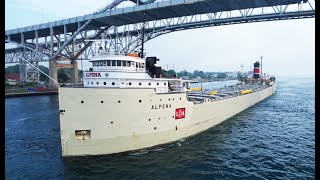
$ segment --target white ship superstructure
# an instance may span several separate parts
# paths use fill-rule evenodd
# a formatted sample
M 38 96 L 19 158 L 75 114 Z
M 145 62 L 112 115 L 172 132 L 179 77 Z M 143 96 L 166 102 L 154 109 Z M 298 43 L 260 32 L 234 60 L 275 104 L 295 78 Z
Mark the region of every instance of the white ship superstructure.
M 238 113 L 273 94 L 276 88 L 274 77 L 267 80 L 254 79 L 248 83 L 243 83 L 233 86 L 207 91 L 202 90 L 198 92 L 193 91 L 189 86 L 190 82 L 175 78 L 164 78 L 158 59 L 154 57 L 142 58 L 137 56 L 105 55 L 100 54 L 93 57 L 91 61 L 93 67 L 83 73 L 83 87 L 59 87 L 60 120 L 62 152 L 63 156 L 110 154 L 140 149 L 175 141 L 196 134 L 217 124 Z

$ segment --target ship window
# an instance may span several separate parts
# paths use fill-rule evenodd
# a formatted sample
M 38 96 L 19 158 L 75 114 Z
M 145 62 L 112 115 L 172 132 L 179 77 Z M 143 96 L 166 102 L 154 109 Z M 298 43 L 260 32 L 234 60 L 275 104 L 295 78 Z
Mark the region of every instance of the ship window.
M 84 103 L 84 101 L 81 101 L 81 103 Z
M 139 100 L 139 103 L 143 102 L 141 101 L 143 100 Z
M 103 101 L 100 102 L 103 103 Z
M 163 84 L 166 85 L 166 83 Z
M 118 102 L 119 103 L 121 103 L 120 99 Z
M 151 121 L 151 119 L 148 120 Z
M 151 83 L 149 83 L 149 86 L 151 86 Z
M 140 68 L 145 68 L 144 64 L 145 65 L 146 64 L 142 63 L 142 67 Z
M 121 61 L 119 60 L 117 60 L 117 66 L 121 66 Z
M 116 61 L 114 60 L 112 60 L 112 66 L 116 66 Z
M 106 82 L 104 82 L 104 85 L 106 85 Z
M 106 60 L 103 61 L 103 66 L 106 66 Z
M 100 66 L 103 66 L 103 61 L 98 61 L 100 62 Z
M 159 85 L 159 83 L 156 84 Z
M 158 129 L 156 128 L 158 127 L 154 127 L 154 130 Z
M 99 82 L 96 82 L 97 85 L 99 85 Z
M 110 60 L 107 60 L 107 66 L 111 66 L 111 64 Z
M 93 85 L 93 82 L 91 82 L 91 85 Z
M 112 82 L 112 85 L 115 85 L 115 82 Z
M 122 66 L 125 67 L 126 65 L 126 61 L 122 61 Z
M 88 84 L 89 86 L 89 81 Z
M 132 84 L 130 81 L 129 83 L 130 87 Z
M 141 86 L 142 84 L 140 81 L 139 85 Z
M 96 66 L 99 66 L 99 61 L 96 61 Z
M 130 67 L 130 61 L 127 61 L 127 67 Z

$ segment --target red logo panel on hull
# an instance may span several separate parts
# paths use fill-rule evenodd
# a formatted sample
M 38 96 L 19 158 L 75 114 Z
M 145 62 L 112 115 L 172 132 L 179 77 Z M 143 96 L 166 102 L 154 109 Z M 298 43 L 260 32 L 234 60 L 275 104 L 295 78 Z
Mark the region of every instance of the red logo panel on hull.
M 185 108 L 178 108 L 180 109 L 176 109 L 175 113 L 176 115 L 175 114 L 175 119 L 180 119 L 185 118 Z

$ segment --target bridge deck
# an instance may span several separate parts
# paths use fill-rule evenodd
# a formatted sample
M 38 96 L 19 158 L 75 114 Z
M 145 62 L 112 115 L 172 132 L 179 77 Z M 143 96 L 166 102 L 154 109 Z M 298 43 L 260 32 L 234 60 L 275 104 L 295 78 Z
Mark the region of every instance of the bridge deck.
M 115 25 L 113 26 L 118 26 L 143 22 L 143 17 L 145 12 L 145 21 L 150 21 L 178 17 L 187 16 L 197 14 L 211 13 L 224 11 L 228 11 L 242 9 L 263 7 L 293 4 L 300 3 L 302 0 L 225 0 L 172 0 L 168 1 L 165 1 L 143 5 L 140 5 L 132 7 L 121 8 L 107 11 L 102 13 L 92 14 L 46 23 L 37 25 L 8 30 L 4 33 L 7 37 L 10 36 L 10 39 L 14 41 L 20 41 L 22 32 L 24 35 L 24 39 L 35 39 L 35 30 L 38 30 L 38 38 L 50 36 L 50 27 L 52 27 L 55 34 L 64 34 L 64 26 L 66 26 L 67 33 L 76 31 L 79 25 L 78 23 L 83 24 L 89 20 L 94 20 L 84 30 L 95 30 L 101 27 Z M 307 2 L 307 0 L 302 1 Z

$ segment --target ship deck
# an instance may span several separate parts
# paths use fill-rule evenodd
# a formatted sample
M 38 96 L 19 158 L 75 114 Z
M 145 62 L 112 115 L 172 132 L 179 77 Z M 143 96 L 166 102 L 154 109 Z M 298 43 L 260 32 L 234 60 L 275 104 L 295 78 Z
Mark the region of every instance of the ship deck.
M 260 84 L 244 84 L 240 85 L 234 85 L 216 89 L 210 89 L 212 90 L 206 89 L 202 91 L 190 92 L 187 94 L 187 98 L 189 101 L 193 101 L 196 104 L 200 104 L 209 101 L 213 101 L 222 100 L 228 98 L 230 98 L 243 95 L 241 93 L 242 90 L 246 90 L 250 89 L 253 91 L 250 93 L 253 93 L 264 89 L 271 86 Z M 213 91 L 217 91 L 217 93 L 213 95 L 210 95 L 211 91 L 212 93 Z

